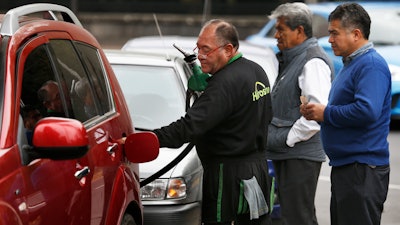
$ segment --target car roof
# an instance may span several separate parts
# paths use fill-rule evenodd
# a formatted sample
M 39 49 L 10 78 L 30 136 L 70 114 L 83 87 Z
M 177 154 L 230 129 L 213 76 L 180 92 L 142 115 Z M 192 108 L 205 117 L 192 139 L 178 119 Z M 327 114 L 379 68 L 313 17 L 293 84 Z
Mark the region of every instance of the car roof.
M 122 49 L 141 48 L 161 48 L 166 47 L 168 48 L 173 47 L 172 44 L 177 44 L 178 47 L 187 48 L 184 50 L 192 50 L 196 47 L 197 37 L 191 36 L 166 35 L 168 36 L 143 36 L 130 39 L 123 45 Z
M 130 39 L 123 45 L 122 50 L 128 50 L 145 51 L 145 52 L 149 51 L 153 52 L 154 50 L 159 48 L 160 52 L 166 51 L 163 48 L 167 50 L 171 54 L 177 54 L 181 56 L 183 55 L 178 50 L 173 47 L 173 44 L 175 44 L 182 49 L 187 52 L 192 53 L 196 45 L 197 41 L 197 37 L 193 36 L 166 35 L 168 36 L 143 36 Z M 246 54 L 246 52 L 250 52 L 253 54 L 261 54 L 259 55 L 273 54 L 273 52 L 270 48 L 258 46 L 241 40 L 239 42 L 239 50 Z
M 123 45 L 122 50 L 133 50 L 137 52 L 156 52 L 160 53 L 169 54 L 172 56 L 177 56 L 183 58 L 183 54 L 176 49 L 173 45 L 174 43 L 180 48 L 186 52 L 192 54 L 197 42 L 197 37 L 193 36 L 188 36 L 168 35 L 166 36 L 145 36 L 133 38 L 129 40 Z M 270 81 L 270 84 L 273 85 L 275 81 L 277 74 L 277 61 L 274 53 L 272 49 L 268 47 L 264 47 L 247 42 L 243 40 L 239 40 L 239 51 L 243 53 L 243 56 L 252 60 L 260 64 L 266 72 Z
M 180 79 L 184 82 L 186 82 L 188 78 L 191 74 L 189 67 L 184 61 L 181 56 L 168 56 L 163 53 L 155 52 L 140 52 L 131 50 L 109 49 L 105 49 L 104 52 L 108 60 L 111 65 L 135 65 L 157 67 L 163 67 L 174 68 L 174 69 L 180 77 Z M 184 87 L 187 88 L 186 84 L 184 83 Z
M 144 52 L 129 50 L 108 49 L 104 49 L 104 53 L 105 53 L 110 63 L 117 64 L 115 63 L 122 64 L 132 64 L 134 61 L 134 64 L 146 65 L 169 66 L 174 66 L 176 60 L 180 60 L 180 56 L 171 55 L 167 55 L 161 52 Z
M 76 16 L 71 10 L 66 7 L 60 5 L 45 3 L 36 3 L 22 6 L 8 10 L 6 14 L 0 14 L 0 35 L 5 36 L 12 36 L 20 27 L 29 23 L 34 22 L 40 20 L 48 20 L 63 21 L 72 23 L 77 25 L 83 27 L 79 20 Z

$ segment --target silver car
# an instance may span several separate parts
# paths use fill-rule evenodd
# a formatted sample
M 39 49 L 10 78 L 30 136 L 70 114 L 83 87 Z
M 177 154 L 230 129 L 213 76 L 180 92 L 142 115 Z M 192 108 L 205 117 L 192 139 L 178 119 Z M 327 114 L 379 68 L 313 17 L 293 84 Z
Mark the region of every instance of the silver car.
M 122 50 L 132 50 L 140 52 L 157 52 L 166 54 L 171 55 L 182 56 L 181 53 L 174 48 L 173 43 L 188 53 L 193 53 L 193 49 L 196 47 L 197 37 L 193 36 L 184 36 L 168 35 L 166 36 L 144 36 L 130 39 L 123 45 Z M 259 64 L 265 71 L 272 87 L 274 83 L 277 76 L 278 64 L 275 54 L 271 48 L 267 47 L 263 47 L 241 40 L 239 43 L 239 51 L 243 53 L 243 56 Z
M 188 77 L 192 74 L 191 70 L 181 57 L 175 56 L 169 57 L 162 53 L 138 53 L 116 50 L 105 50 L 106 55 L 117 77 L 125 97 L 133 121 L 135 121 L 134 127 L 138 130 L 152 130 L 166 125 L 178 119 L 185 114 L 185 102 Z M 203 169 L 194 147 L 185 158 L 173 168 L 156 180 L 141 188 L 141 197 L 144 208 L 144 224 L 201 225 L 202 176 Z M 161 148 L 157 159 L 149 163 L 140 164 L 140 179 L 147 178 L 165 166 L 180 154 L 186 146 L 185 145 L 178 149 Z

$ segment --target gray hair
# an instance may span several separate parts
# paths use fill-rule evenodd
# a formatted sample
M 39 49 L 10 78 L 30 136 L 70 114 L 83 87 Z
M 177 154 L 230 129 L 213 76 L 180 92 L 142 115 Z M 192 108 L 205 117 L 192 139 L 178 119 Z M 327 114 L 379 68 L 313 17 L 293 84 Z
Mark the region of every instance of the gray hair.
M 280 18 L 284 19 L 285 24 L 292 30 L 293 30 L 300 26 L 303 26 L 305 34 L 308 37 L 312 37 L 312 13 L 308 6 L 305 4 L 301 2 L 294 2 L 292 3 L 287 3 L 279 5 L 271 14 L 269 17 L 271 19 L 276 19 Z

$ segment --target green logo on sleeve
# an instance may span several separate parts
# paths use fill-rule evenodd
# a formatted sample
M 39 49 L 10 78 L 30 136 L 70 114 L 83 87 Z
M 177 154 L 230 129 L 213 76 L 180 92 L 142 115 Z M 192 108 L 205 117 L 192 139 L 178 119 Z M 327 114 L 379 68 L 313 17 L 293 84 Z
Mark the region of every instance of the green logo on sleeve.
M 252 94 L 253 98 L 253 101 L 257 101 L 262 97 L 270 93 L 270 87 L 266 87 L 264 84 L 260 82 L 256 82 L 255 85 L 255 90 Z

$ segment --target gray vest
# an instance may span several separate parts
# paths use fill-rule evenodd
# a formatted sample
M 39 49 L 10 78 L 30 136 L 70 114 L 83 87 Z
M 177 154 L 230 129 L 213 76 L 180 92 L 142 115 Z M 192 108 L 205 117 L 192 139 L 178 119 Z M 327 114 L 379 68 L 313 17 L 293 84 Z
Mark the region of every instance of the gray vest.
M 331 79 L 333 79 L 334 70 L 331 61 L 320 46 L 315 38 L 311 38 L 296 47 L 278 53 L 277 56 L 279 63 L 279 73 L 275 84 L 271 93 L 273 114 L 273 119 L 269 125 L 268 134 L 268 139 L 267 158 L 275 160 L 294 159 L 306 159 L 316 161 L 325 161 L 325 154 L 322 147 L 319 131 L 309 140 L 296 143 L 293 148 L 287 146 L 286 141 L 289 131 L 293 125 L 301 116 L 299 107 L 301 103 L 299 97 L 302 93 L 298 83 L 298 78 L 301 74 L 305 64 L 312 58 L 319 58 L 325 61 L 329 66 L 331 70 Z

